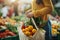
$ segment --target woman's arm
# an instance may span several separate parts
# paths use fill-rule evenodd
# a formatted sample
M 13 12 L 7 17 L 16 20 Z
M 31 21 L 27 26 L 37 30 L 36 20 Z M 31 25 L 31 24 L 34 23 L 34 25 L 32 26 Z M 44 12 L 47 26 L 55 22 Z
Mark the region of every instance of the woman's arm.
M 26 11 L 26 13 L 32 12 L 32 9 L 28 9 L 30 10 Z
M 34 11 L 36 12 L 36 14 L 40 15 L 38 14 L 42 15 L 45 15 L 49 13 L 51 13 L 52 10 L 51 7 L 45 7 L 39 10 Z
M 36 11 L 33 7 L 33 13 L 35 17 L 37 17 L 41 15 L 45 15 L 52 12 L 52 7 L 50 1 L 51 0 L 43 0 L 43 2 L 45 7 L 39 10 L 37 9 Z M 32 6 L 34 6 L 34 3 L 32 3 Z

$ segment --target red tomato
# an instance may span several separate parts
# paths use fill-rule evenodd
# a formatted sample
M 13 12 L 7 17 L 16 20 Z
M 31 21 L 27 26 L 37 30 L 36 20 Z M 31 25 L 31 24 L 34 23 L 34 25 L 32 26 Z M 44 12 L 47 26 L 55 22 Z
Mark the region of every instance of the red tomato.
M 22 29 L 25 29 L 25 26 L 23 24 Z

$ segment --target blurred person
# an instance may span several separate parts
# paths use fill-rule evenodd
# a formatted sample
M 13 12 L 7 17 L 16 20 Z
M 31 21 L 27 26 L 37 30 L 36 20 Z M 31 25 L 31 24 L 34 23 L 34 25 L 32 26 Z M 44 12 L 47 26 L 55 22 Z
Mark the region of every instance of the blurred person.
M 7 5 L 3 5 L 2 10 L 1 10 L 3 15 L 1 16 L 3 17 L 7 17 L 8 12 L 8 8 L 9 9 Z
M 14 4 L 14 10 L 15 16 L 16 16 L 20 15 L 18 13 L 18 3 L 16 1 Z
M 51 29 L 51 23 L 49 19 L 48 14 L 51 14 L 52 12 L 51 0 L 32 0 L 32 9 L 28 10 L 26 13 L 27 17 L 32 18 L 30 17 L 38 18 L 38 17 L 42 19 L 42 24 L 37 28 L 43 28 L 46 32 L 45 36 L 45 40 L 52 40 Z
M 9 7 L 7 16 L 10 17 L 12 17 L 14 13 L 14 9 L 12 5 L 9 6 Z

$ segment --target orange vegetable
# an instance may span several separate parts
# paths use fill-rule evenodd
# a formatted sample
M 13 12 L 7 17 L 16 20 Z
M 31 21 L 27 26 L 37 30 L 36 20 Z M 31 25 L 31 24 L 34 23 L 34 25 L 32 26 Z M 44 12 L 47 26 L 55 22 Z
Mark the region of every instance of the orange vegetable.
M 24 29 L 27 31 L 29 31 L 29 29 L 27 28 Z
M 29 25 L 28 28 L 30 31 L 33 30 L 33 26 L 31 25 Z
M 27 31 L 24 33 L 28 36 L 30 36 L 30 32 L 28 31 Z
M 38 30 L 34 29 L 33 28 L 32 33 L 34 33 Z

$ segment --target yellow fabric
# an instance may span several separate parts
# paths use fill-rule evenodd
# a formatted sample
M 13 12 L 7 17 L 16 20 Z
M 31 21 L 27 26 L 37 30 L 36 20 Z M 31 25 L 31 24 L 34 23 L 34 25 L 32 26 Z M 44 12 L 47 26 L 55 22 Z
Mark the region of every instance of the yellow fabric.
M 47 20 L 47 14 L 50 14 L 52 12 L 52 8 L 50 0 L 43 0 L 43 4 L 39 4 L 39 6 L 36 2 L 36 0 L 32 0 L 32 12 L 34 15 L 34 17 L 39 17 L 40 16 L 44 19 L 42 20 Z

